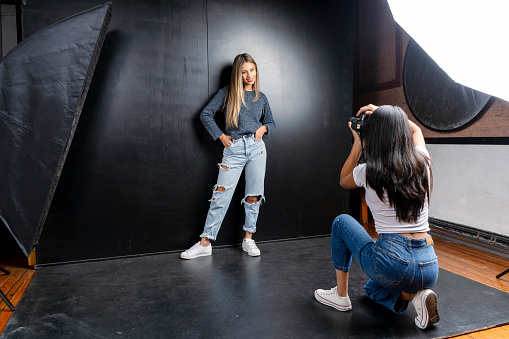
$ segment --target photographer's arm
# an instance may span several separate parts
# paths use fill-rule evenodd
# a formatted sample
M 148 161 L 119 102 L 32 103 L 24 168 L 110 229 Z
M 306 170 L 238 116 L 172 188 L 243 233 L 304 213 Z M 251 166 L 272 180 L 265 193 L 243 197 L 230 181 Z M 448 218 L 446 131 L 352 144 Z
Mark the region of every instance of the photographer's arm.
M 360 138 L 356 132 L 352 130 L 354 137 L 354 142 L 350 153 L 342 168 L 340 176 L 340 184 L 343 188 L 348 189 L 358 188 L 353 178 L 353 170 L 357 165 L 362 149 L 361 141 Z M 348 124 L 351 130 L 351 122 Z
M 415 123 L 410 120 L 408 120 L 413 134 L 413 138 L 415 146 L 420 146 L 425 147 L 425 140 L 421 130 Z

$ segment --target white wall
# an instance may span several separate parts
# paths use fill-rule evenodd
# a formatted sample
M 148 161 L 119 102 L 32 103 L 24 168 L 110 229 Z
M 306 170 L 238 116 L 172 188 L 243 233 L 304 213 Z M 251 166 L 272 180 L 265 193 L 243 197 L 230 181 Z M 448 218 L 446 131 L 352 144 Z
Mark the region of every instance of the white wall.
M 503 235 L 509 236 L 509 146 L 489 145 L 458 145 L 428 144 L 427 147 L 433 160 L 433 171 L 434 185 L 429 212 L 429 216 L 434 218 L 480 229 Z

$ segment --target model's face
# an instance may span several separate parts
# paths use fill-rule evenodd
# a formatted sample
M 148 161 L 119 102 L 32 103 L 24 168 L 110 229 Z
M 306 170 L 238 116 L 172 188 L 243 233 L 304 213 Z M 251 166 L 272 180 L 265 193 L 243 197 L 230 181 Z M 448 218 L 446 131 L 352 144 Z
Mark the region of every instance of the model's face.
M 244 87 L 244 90 L 253 90 L 253 85 L 255 84 L 256 74 L 256 68 L 254 64 L 253 63 L 245 62 L 242 66 L 242 70 L 241 70 Z

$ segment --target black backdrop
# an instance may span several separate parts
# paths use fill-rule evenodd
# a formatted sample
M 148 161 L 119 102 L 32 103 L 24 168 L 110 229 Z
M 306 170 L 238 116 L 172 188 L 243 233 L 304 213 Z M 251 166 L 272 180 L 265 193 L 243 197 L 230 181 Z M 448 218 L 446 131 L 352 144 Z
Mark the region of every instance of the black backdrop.
M 236 54 L 249 52 L 258 63 L 262 91 L 268 96 L 277 126 L 276 132 L 265 138 L 268 155 L 265 195 L 267 200 L 261 209 L 256 240 L 268 240 L 327 234 L 334 216 L 348 211 L 349 193 L 339 187 L 339 171 L 350 150 L 351 135 L 346 125 L 352 108 L 353 1 L 251 1 L 241 0 L 197 1 L 124 0 L 113 2 L 112 19 L 78 127 L 37 248 L 39 264 L 185 249 L 197 241 L 204 223 L 222 152 L 221 143 L 212 141 L 199 120 L 199 113 L 217 90 L 228 83 L 231 62 Z M 25 37 L 54 22 L 102 3 L 95 0 L 27 0 L 23 10 L 23 32 Z M 236 244 L 242 239 L 243 209 L 240 202 L 245 193 L 239 185 L 215 245 Z

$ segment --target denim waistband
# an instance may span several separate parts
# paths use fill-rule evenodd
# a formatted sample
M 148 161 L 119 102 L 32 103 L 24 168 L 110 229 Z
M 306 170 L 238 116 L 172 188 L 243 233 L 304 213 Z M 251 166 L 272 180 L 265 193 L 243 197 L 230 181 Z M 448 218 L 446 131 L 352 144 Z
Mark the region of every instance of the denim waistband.
M 382 233 L 378 234 L 378 241 L 385 239 L 395 241 L 407 246 L 415 248 L 420 247 L 424 247 L 428 245 L 429 245 L 428 242 L 427 238 L 431 239 L 431 235 L 428 234 L 428 236 L 421 239 L 415 239 L 404 236 L 400 234 L 394 233 Z
M 255 137 L 254 136 L 254 135 L 253 133 L 250 133 L 242 135 L 242 138 L 245 140 L 251 138 Z
M 231 138 L 236 142 L 243 140 L 246 140 L 252 138 L 254 139 L 254 135 L 253 133 L 250 133 L 243 135 L 240 137 L 236 139 Z

